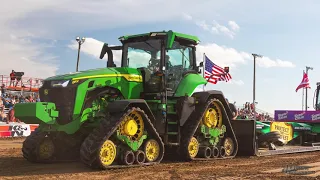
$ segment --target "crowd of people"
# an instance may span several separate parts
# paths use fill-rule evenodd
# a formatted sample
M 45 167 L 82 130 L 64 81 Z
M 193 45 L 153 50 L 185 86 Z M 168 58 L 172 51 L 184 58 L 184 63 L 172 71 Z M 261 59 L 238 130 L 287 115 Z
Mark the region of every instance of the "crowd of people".
M 37 94 L 33 93 L 29 95 L 18 93 L 14 93 L 6 90 L 6 88 L 4 84 L 1 86 L 0 97 L 0 122 L 6 122 L 7 124 L 10 122 L 21 122 L 19 119 L 15 118 L 14 114 L 14 110 L 13 108 L 16 103 L 21 103 L 36 102 L 41 100 L 37 97 L 39 97 Z
M 255 119 L 255 115 L 256 115 L 256 119 L 260 121 L 273 121 L 274 119 L 266 112 L 257 112 L 257 108 L 256 111 L 256 113 L 254 113 L 254 108 L 253 103 L 247 102 L 240 108 L 238 108 L 238 115 L 236 119 Z

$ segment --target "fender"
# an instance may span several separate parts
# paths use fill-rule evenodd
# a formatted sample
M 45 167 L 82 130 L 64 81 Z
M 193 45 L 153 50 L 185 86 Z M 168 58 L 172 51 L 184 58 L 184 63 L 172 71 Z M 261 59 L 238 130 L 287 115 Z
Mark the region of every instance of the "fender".
M 217 90 L 209 90 L 211 91 L 197 92 L 193 93 L 193 95 L 192 96 L 196 98 L 198 102 L 196 103 L 206 103 L 209 98 L 216 98 L 222 102 L 223 106 L 224 106 L 226 111 L 229 118 L 230 119 L 232 120 L 233 114 L 232 116 L 232 112 L 222 92 Z
M 144 99 L 122 99 L 124 100 L 120 100 L 114 101 L 109 103 L 107 107 L 109 113 L 110 111 L 111 115 L 113 113 L 123 112 L 129 107 L 138 107 L 142 109 L 147 115 L 151 121 L 152 123 L 156 122 L 153 114 L 147 103 Z

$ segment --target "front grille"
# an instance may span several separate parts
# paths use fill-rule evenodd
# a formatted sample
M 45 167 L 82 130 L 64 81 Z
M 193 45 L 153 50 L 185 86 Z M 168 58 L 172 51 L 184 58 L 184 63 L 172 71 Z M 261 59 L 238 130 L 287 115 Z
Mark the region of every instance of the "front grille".
M 42 102 L 51 102 L 55 103 L 56 107 L 59 112 L 59 117 L 57 118 L 57 122 L 61 125 L 63 125 L 69 123 L 74 119 L 72 117 L 73 113 L 76 94 L 77 86 L 73 85 L 69 87 L 56 87 L 54 88 L 50 87 L 50 83 L 46 81 L 43 85 L 43 87 L 39 89 L 40 98 Z M 44 92 L 46 91 L 47 93 Z

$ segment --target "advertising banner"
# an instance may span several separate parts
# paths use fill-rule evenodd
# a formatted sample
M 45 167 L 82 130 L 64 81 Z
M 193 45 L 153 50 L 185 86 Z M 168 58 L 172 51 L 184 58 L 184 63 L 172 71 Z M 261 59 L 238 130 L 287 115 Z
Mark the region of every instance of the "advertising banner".
M 284 122 L 272 122 L 270 125 L 270 129 L 271 133 L 273 131 L 278 131 L 280 133 L 281 139 L 283 139 L 285 142 L 286 143 L 291 140 L 293 139 L 293 133 L 294 133 L 292 125 Z
M 285 121 L 296 122 L 320 122 L 320 111 L 302 111 L 284 110 L 276 110 L 274 116 L 274 120 L 276 121 L 280 121 L 287 122 Z
M 20 124 L 16 123 L 18 124 L 6 125 L 0 125 L 0 137 L 26 137 L 30 135 L 32 131 L 33 131 L 39 126 L 37 125 L 24 124 Z

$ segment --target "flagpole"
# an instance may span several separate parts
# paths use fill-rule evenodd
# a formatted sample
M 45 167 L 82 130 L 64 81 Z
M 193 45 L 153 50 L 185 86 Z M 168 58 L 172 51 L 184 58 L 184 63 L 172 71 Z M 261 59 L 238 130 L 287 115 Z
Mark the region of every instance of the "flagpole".
M 304 89 L 306 90 L 305 95 L 306 93 L 305 100 L 305 111 L 309 110 L 308 109 L 308 104 L 307 103 L 308 99 L 306 98 L 308 98 L 307 93 L 307 87 Z M 310 67 L 306 66 L 306 73 L 308 76 L 308 70 L 313 70 L 313 67 Z
M 304 88 L 302 88 L 302 112 L 304 109 Z M 304 74 L 304 69 L 303 71 L 303 76 Z
M 203 53 L 203 72 L 202 73 L 204 79 L 205 76 L 205 53 Z M 204 84 L 203 87 L 203 91 L 205 91 L 205 88 L 206 84 Z

